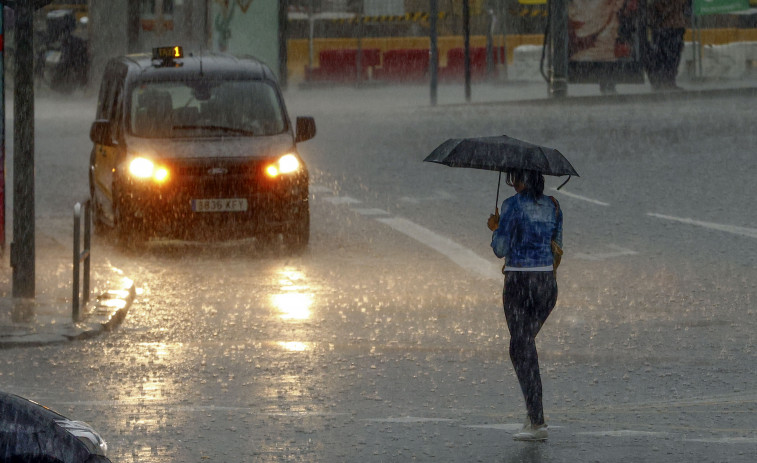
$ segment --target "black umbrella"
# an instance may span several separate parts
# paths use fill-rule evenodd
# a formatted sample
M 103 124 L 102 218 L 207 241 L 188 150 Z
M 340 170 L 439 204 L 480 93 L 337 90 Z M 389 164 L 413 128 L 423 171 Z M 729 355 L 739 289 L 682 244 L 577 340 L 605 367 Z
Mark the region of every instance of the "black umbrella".
M 503 135 L 501 136 L 455 139 L 449 139 L 436 148 L 423 161 L 439 163 L 452 167 L 464 167 L 498 171 L 501 179 L 501 173 L 516 169 L 537 171 L 546 175 L 558 176 L 569 175 L 568 179 L 557 188 L 559 189 L 573 176 L 579 176 L 571 164 L 558 150 L 533 144 Z M 497 199 L 498 204 L 499 184 L 498 180 Z
M 46 407 L 16 395 L 0 391 L 0 461 L 21 462 L 46 462 L 51 461 L 65 463 L 85 462 L 92 463 L 111 463 L 106 457 L 107 446 L 98 433 L 84 422 L 71 420 Z

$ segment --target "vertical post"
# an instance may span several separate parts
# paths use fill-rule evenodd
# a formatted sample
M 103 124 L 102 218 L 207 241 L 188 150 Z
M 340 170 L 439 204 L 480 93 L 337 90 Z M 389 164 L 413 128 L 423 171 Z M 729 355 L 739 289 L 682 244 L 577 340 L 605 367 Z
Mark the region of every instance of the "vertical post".
M 288 32 L 287 28 L 288 22 L 288 10 L 287 1 L 279 1 L 278 20 L 278 38 L 279 44 L 278 48 L 279 60 L 279 82 L 282 89 L 286 89 L 288 85 L 288 51 L 287 42 Z
M 433 107 L 437 104 L 438 86 L 438 35 L 437 30 L 438 8 L 438 0 L 430 0 L 430 60 L 429 64 L 430 82 L 430 103 Z
M 464 64 L 465 86 L 465 98 L 466 102 L 471 102 L 471 80 L 470 57 L 470 15 L 469 0 L 463 0 L 463 17 L 464 39 Z
M 490 8 L 487 10 L 489 22 L 487 29 L 486 40 L 486 70 L 487 78 L 491 79 L 494 72 L 495 64 L 493 37 L 494 35 L 494 30 L 496 26 L 496 18 L 494 8 Z
M 363 24 L 363 6 L 361 1 L 357 15 L 358 24 L 357 37 L 357 43 L 356 66 L 356 85 L 360 87 L 362 76 L 362 46 Z
M 83 286 L 82 290 L 83 294 L 82 303 L 85 304 L 89 301 L 90 287 L 90 272 L 91 250 L 91 204 L 90 200 L 86 200 L 84 204 L 85 205 L 84 226 L 84 251 L 85 255 L 84 259 L 83 276 Z
M 506 80 L 508 79 L 508 58 L 507 35 L 507 27 L 506 23 L 507 19 L 506 8 L 501 4 L 498 5 L 499 8 L 501 25 L 502 41 L 503 45 L 501 53 L 501 62 L 503 67 L 502 74 L 503 79 Z
M 127 43 L 126 50 L 130 53 L 136 53 L 139 47 L 138 40 L 139 40 L 140 24 L 139 2 L 135 0 L 130 0 L 127 2 L 126 19 L 126 35 Z
M 5 136 L 5 76 L 4 57 L 5 53 L 4 48 L 4 35 L 5 31 L 4 16 L 4 7 L 0 4 L 0 253 L 4 253 L 6 242 L 5 219 L 6 201 L 5 154 L 6 149 Z
M 308 18 L 309 26 L 308 56 L 308 74 L 312 71 L 314 63 L 314 40 L 315 18 L 315 0 L 311 0 L 310 2 Z
M 695 11 L 692 14 L 692 28 L 691 26 L 692 34 L 692 51 L 694 78 L 696 79 L 698 76 L 698 57 L 699 39 L 697 31 L 697 17 Z
M 14 189 L 13 242 L 11 248 L 11 263 L 13 270 L 12 297 L 35 298 L 35 224 L 34 201 L 34 90 L 33 67 L 33 17 L 32 0 L 18 0 L 16 8 L 15 39 L 16 43 L 16 72 L 14 83 Z
M 696 39 L 696 43 L 695 50 L 698 59 L 695 61 L 697 64 L 697 78 L 701 79 L 704 77 L 703 70 L 703 54 L 702 37 L 702 33 L 700 21 L 699 16 L 695 15 L 694 18 L 697 38 Z
M 79 321 L 79 308 L 80 304 L 79 300 L 80 280 L 80 228 L 81 204 L 77 202 L 74 207 L 74 220 L 73 243 L 73 278 L 72 309 L 72 318 L 74 322 Z
M 549 0 L 550 30 L 549 29 L 552 55 L 552 63 L 550 75 L 549 90 L 549 96 L 558 98 L 567 96 L 568 58 L 568 27 L 567 0 Z

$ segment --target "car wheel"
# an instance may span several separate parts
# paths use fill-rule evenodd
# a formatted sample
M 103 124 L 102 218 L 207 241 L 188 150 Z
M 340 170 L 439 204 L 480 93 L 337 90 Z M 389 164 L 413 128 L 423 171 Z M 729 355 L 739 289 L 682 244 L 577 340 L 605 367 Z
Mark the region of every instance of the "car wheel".
M 309 206 L 306 201 L 299 214 L 299 221 L 290 228 L 284 231 L 283 236 L 284 245 L 291 251 L 296 252 L 301 252 L 308 246 L 310 231 L 310 223 Z
M 143 229 L 141 222 L 135 218 L 127 201 L 114 187 L 114 212 L 115 228 L 117 244 L 124 249 L 140 249 L 144 244 L 146 240 L 146 235 Z
M 91 197 L 90 203 L 92 210 L 92 221 L 93 231 L 96 236 L 101 236 L 105 234 L 107 230 L 106 224 L 104 222 L 102 216 L 102 211 L 101 207 L 94 197 Z

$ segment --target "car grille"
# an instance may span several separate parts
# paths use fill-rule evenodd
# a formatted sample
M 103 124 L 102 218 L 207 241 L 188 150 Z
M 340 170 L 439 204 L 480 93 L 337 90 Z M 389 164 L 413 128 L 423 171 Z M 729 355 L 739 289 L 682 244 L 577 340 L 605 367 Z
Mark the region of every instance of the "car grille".
M 173 160 L 170 164 L 173 181 L 180 185 L 182 190 L 188 190 L 196 194 L 215 196 L 221 194 L 232 193 L 249 195 L 264 190 L 269 183 L 264 176 L 263 169 L 265 164 L 263 160 L 257 159 L 239 159 L 204 158 L 200 159 Z

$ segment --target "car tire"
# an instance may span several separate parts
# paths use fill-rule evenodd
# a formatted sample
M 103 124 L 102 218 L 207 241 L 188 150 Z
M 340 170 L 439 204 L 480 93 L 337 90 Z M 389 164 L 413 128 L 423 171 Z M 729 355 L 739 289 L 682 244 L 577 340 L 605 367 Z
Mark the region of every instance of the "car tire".
M 92 210 L 92 224 L 94 235 L 98 236 L 102 236 L 106 233 L 107 229 L 106 225 L 103 220 L 102 215 L 102 211 L 101 207 L 94 197 L 91 198 L 90 202 Z
M 299 213 L 298 222 L 283 232 L 283 243 L 288 250 L 297 253 L 301 252 L 309 245 L 310 225 L 309 203 L 305 202 Z
M 114 210 L 115 232 L 117 245 L 123 249 L 140 249 L 144 246 L 146 239 L 146 234 L 139 220 L 135 219 L 127 200 L 118 191 L 114 186 L 114 200 L 113 204 Z

